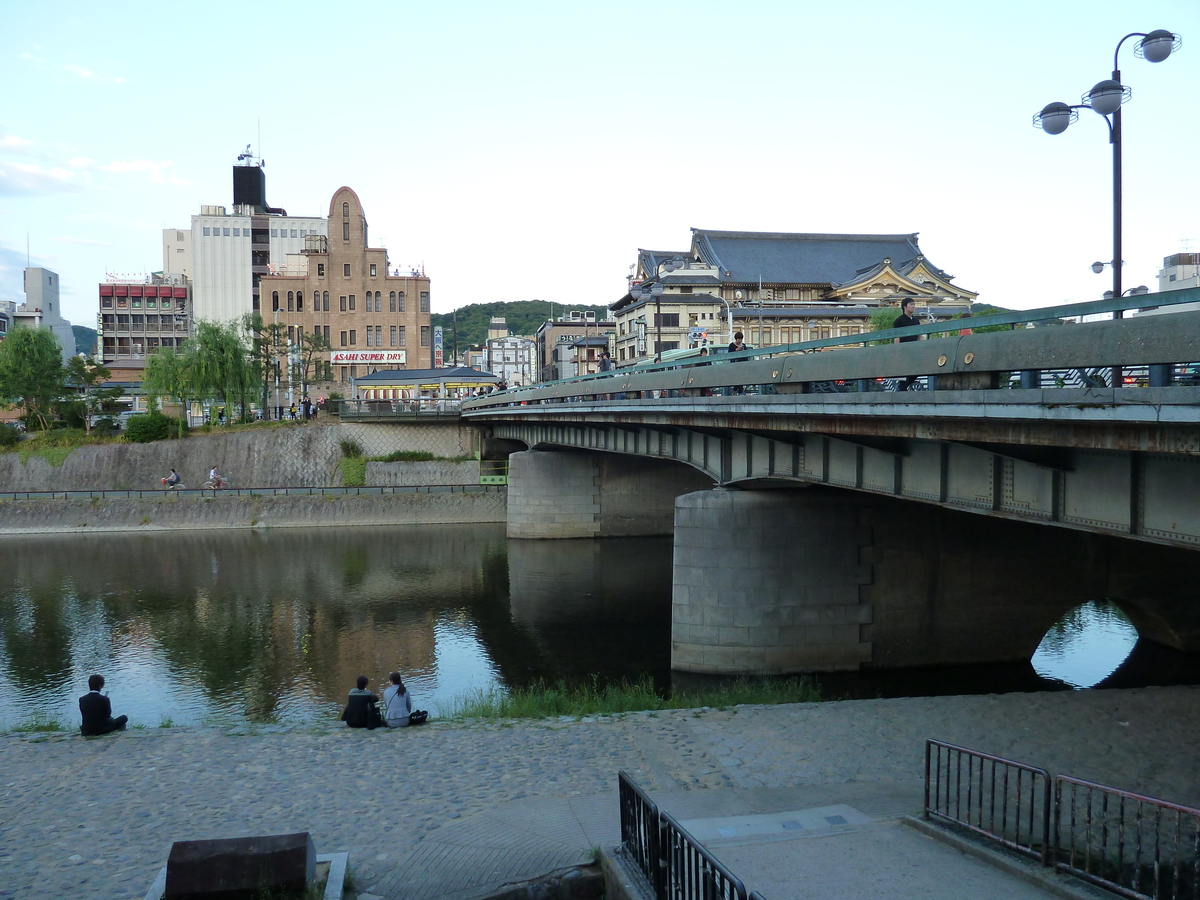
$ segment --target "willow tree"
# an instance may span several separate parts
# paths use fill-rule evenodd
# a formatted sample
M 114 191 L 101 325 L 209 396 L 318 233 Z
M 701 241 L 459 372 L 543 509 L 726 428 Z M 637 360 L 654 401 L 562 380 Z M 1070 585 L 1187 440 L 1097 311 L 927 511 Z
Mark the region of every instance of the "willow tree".
M 149 357 L 143 376 L 143 386 L 147 393 L 153 396 L 163 396 L 179 401 L 181 409 L 179 420 L 179 437 L 184 435 L 188 401 L 196 394 L 191 372 L 192 362 L 189 352 L 179 353 L 173 348 L 163 348 Z
M 209 399 L 220 399 L 228 413 L 232 405 L 231 400 L 236 398 L 241 411 L 241 417 L 245 419 L 251 395 L 260 382 L 257 371 L 251 361 L 251 350 L 238 323 L 223 324 L 202 321 L 197 323 L 195 333 L 188 343 L 188 355 L 193 386 L 197 395 Z
M 47 327 L 27 328 L 22 327 L 11 330 L 0 344 L 0 397 L 11 405 L 23 407 L 30 422 L 37 419 L 43 431 L 48 429 L 47 415 L 56 401 L 63 395 L 65 372 L 58 340 Z
M 286 357 L 287 345 L 287 326 L 279 323 L 264 324 L 262 317 L 257 312 L 244 315 L 241 321 L 241 328 L 250 345 L 250 361 L 261 384 L 261 399 L 264 415 L 269 406 L 268 394 L 272 380 L 278 378 L 280 369 L 279 358 Z

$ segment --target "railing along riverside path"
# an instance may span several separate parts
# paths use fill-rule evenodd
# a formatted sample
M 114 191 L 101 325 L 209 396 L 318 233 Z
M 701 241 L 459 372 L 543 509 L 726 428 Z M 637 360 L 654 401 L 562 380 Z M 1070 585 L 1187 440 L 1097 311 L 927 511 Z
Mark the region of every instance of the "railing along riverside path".
M 335 401 L 338 405 L 338 413 L 343 421 L 408 420 L 435 421 L 440 420 L 459 421 L 459 400 L 450 398 L 442 399 L 423 399 L 397 400 L 354 399 Z
M 658 808 L 624 770 L 618 772 L 618 782 L 621 834 L 622 843 L 629 855 L 652 886 L 656 898 L 663 898 L 667 862 L 661 853 L 662 828 Z
M 1014 850 L 1049 864 L 1050 852 L 1051 778 L 1046 770 L 935 740 L 927 740 L 925 754 L 925 797 L 924 810 L 926 817 L 953 823 L 995 840 Z
M 931 739 L 926 744 L 924 816 L 957 826 L 1040 860 L 1042 864 L 1087 880 L 1133 900 L 1198 900 L 1200 896 L 1200 810 L 1064 775 L 1050 776 L 1047 770 Z
M 873 401 L 918 402 L 934 400 L 919 394 L 880 398 L 888 380 L 920 375 L 935 393 L 948 389 L 982 394 L 993 390 L 1114 389 L 1110 382 L 1113 370 L 1122 372 L 1121 387 L 1169 388 L 1186 389 L 1200 387 L 1200 312 L 1184 312 L 1060 326 L 1059 320 L 1133 310 L 1162 308 L 1200 301 L 1200 288 L 992 315 L 729 353 L 717 347 L 713 356 L 638 365 L 603 373 L 515 388 L 461 401 L 464 419 L 485 418 L 498 414 L 526 416 L 557 412 L 555 404 L 588 404 L 592 410 L 621 410 L 685 398 L 691 407 L 746 407 L 789 398 L 768 398 L 769 394 L 812 394 L 805 402 L 850 400 L 853 394 L 872 393 Z M 1015 331 L 958 335 L 959 329 L 978 329 L 1006 325 Z M 932 339 L 893 345 L 893 338 L 924 336 Z M 748 386 L 757 396 L 728 393 Z
M 432 493 L 484 493 L 505 492 L 506 486 L 494 484 L 461 484 L 457 485 L 415 485 L 344 487 L 270 487 L 213 489 L 207 488 L 191 488 L 128 490 L 9 491 L 0 491 L 0 500 L 133 499 L 165 499 L 173 496 L 244 497 L 304 495 L 339 496 Z

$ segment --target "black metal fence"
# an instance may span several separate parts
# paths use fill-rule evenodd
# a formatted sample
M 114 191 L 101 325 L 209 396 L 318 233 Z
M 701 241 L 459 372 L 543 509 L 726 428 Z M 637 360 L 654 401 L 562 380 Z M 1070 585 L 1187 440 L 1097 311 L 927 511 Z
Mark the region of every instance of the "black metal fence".
M 926 741 L 925 816 L 961 826 L 1063 871 L 1135 900 L 1200 900 L 1200 810 L 1063 775 L 1052 776 L 1043 769 L 935 740 Z
M 651 884 L 656 900 L 748 900 L 744 884 L 722 864 L 672 817 L 658 808 L 625 771 L 620 771 L 618 779 L 622 845 Z
M 1051 778 L 1046 770 L 935 740 L 927 740 L 925 759 L 925 816 L 957 824 L 996 840 L 1010 848 L 1049 864 L 1050 852 Z
M 1160 900 L 1200 899 L 1200 810 L 1065 776 L 1057 776 L 1055 786 L 1056 851 L 1054 866 L 1127 897 Z
M 665 897 L 663 886 L 666 867 L 666 862 L 661 852 L 661 827 L 658 808 L 624 770 L 618 773 L 619 799 L 622 843 L 626 850 L 653 887 L 655 898 Z
M 405 485 L 364 487 L 274 487 L 206 489 L 188 488 L 145 490 L 116 490 L 12 491 L 0 492 L 0 500 L 123 499 L 160 499 L 174 495 L 213 497 L 217 496 L 236 497 L 304 495 L 328 496 L 433 493 L 480 493 L 505 492 L 508 488 L 503 484 L 451 484 L 447 485 Z
M 659 817 L 662 828 L 663 851 L 667 862 L 666 885 L 666 896 L 672 900 L 747 900 L 747 892 L 741 880 L 736 877 L 693 837 L 670 814 L 660 811 Z

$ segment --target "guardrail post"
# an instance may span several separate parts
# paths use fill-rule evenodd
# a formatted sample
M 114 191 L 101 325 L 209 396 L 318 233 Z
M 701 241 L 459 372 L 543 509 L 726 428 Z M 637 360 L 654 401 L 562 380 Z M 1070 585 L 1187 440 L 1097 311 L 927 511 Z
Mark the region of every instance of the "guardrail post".
M 1024 370 L 1020 372 L 1020 388 L 1030 390 L 1040 389 L 1041 375 L 1041 370 Z
M 1174 383 L 1174 364 L 1151 364 L 1149 367 L 1148 379 L 1150 387 L 1167 387 Z

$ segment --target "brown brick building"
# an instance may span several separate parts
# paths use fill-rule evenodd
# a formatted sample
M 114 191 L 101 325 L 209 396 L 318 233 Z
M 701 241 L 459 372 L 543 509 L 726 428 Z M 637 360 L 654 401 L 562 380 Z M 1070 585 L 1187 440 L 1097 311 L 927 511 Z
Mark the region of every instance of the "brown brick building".
M 387 249 L 368 247 L 367 224 L 358 195 L 345 185 L 334 192 L 329 209 L 328 237 L 309 235 L 304 252 L 290 256 L 280 273 L 262 277 L 263 322 L 286 324 L 288 341 L 301 342 L 304 335 L 319 333 L 329 340 L 332 381 L 346 383 L 352 378 L 379 370 L 431 367 L 433 338 L 430 323 L 430 280 L 422 273 L 390 270 Z

